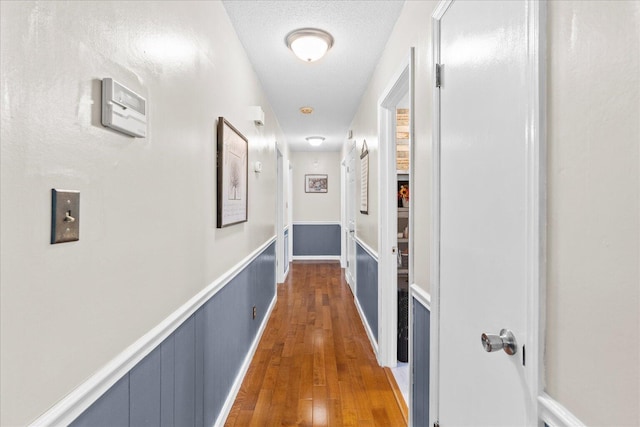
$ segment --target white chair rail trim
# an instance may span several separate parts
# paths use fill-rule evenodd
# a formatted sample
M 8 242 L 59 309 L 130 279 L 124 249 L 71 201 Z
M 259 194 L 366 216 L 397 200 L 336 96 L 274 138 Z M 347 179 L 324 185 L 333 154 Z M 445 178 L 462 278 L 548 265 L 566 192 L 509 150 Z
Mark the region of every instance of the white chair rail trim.
M 31 424 L 33 426 L 47 426 L 68 425 L 87 409 L 111 387 L 136 365 L 157 347 L 183 323 L 204 304 L 217 293 L 243 270 L 268 247 L 277 239 L 273 236 L 250 254 L 218 278 L 168 317 L 109 362 L 94 375 L 66 396 Z
M 551 427 L 572 427 L 577 426 L 581 427 L 586 425 L 565 408 L 565 407 L 545 393 L 543 393 L 538 397 L 539 409 L 539 419 Z
M 422 305 L 431 313 L 431 298 L 429 294 L 423 289 L 416 284 L 412 284 L 410 287 L 412 297 Z
M 377 252 L 364 242 L 357 236 L 355 236 L 355 240 L 357 244 L 358 244 L 377 262 L 379 261 Z

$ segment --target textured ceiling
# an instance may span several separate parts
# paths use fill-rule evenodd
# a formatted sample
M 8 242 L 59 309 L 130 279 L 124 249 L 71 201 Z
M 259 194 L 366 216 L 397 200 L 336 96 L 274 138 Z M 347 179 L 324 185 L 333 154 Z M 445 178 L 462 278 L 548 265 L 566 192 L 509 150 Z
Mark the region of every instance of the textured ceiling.
M 295 151 L 340 150 L 346 139 L 349 127 L 365 89 L 405 1 L 357 1 L 353 0 L 329 1 L 299 0 L 291 1 L 266 1 L 224 0 L 224 6 L 268 97 L 291 149 Z M 285 46 L 285 35 L 296 29 L 305 27 L 320 28 L 332 34 L 335 40 L 333 47 L 324 58 L 312 63 L 306 63 L 300 60 Z M 327 140 L 318 148 L 311 147 L 305 140 L 306 136 L 323 135 Z M 298 111 L 303 106 L 314 107 L 314 113 L 305 117 Z

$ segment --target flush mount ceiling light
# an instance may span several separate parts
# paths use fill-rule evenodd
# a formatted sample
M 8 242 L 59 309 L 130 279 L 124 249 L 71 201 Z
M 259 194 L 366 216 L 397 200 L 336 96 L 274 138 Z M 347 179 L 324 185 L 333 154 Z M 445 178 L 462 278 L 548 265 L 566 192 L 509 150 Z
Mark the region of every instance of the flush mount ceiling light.
M 310 145 L 314 146 L 318 146 L 322 144 L 322 143 L 325 139 L 324 137 L 316 136 L 311 136 L 306 138 Z
M 300 59 L 307 62 L 313 62 L 323 57 L 332 46 L 334 42 L 333 37 L 327 32 L 319 29 L 309 28 L 304 28 L 293 31 L 286 36 L 286 44 L 294 53 Z
M 313 112 L 313 108 L 311 107 L 301 107 L 300 110 L 301 113 L 305 115 L 308 115 L 312 113 Z

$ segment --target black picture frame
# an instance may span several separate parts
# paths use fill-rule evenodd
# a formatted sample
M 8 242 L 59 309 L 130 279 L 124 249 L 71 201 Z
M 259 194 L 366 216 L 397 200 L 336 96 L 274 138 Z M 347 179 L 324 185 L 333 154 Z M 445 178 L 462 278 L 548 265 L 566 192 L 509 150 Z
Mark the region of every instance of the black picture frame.
M 217 229 L 248 221 L 248 139 L 224 118 L 219 116 L 217 126 L 217 215 Z

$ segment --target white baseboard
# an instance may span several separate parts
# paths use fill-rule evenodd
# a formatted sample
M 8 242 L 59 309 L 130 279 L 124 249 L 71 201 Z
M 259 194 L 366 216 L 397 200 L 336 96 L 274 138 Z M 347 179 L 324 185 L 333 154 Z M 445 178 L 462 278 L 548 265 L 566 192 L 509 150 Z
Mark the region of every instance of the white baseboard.
M 542 395 L 538 396 L 538 404 L 539 419 L 551 427 L 574 427 L 576 426 L 581 427 L 586 425 L 571 413 L 571 412 L 558 402 L 545 393 L 542 393 Z
M 308 256 L 298 256 L 294 255 L 291 260 L 298 261 L 308 260 L 329 261 L 340 261 L 340 257 L 339 255 L 335 256 L 331 255 Z
M 215 427 L 223 426 L 231 410 L 246 374 L 257 349 L 262 336 L 267 325 L 277 300 L 277 291 L 276 294 L 272 300 L 265 316 L 254 340 L 244 360 L 239 372 L 229 393 L 221 411 L 214 425 Z
M 31 426 L 49 426 L 68 425 L 86 410 L 117 382 L 157 347 L 204 304 L 208 301 L 251 263 L 256 258 L 274 242 L 276 237 L 274 236 L 214 281 L 184 304 L 159 324 L 127 348 L 86 381 L 62 399 L 32 423 Z
M 379 360 L 379 349 L 378 344 L 368 323 L 366 317 L 362 308 L 357 298 L 354 295 L 354 301 L 364 327 L 377 359 Z
M 294 220 L 293 225 L 342 225 L 341 221 L 337 220 L 339 221 L 295 221 Z

